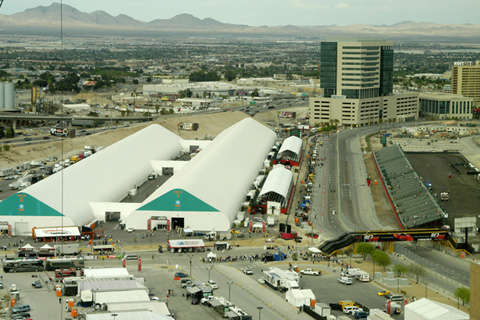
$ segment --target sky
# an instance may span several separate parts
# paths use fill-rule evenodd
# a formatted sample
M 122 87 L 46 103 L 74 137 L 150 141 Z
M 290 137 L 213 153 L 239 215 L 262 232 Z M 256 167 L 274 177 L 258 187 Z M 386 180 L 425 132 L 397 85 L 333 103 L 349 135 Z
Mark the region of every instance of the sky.
M 189 13 L 201 19 L 212 18 L 224 23 L 244 24 L 252 26 L 268 26 L 291 25 L 303 26 L 364 24 L 375 25 L 392 25 L 403 21 L 430 22 L 449 24 L 480 24 L 480 0 L 474 0 L 341 0 L 213 0 L 63 0 L 64 4 L 72 6 L 81 11 L 89 13 L 98 10 L 102 10 L 114 16 L 121 14 L 126 14 L 136 19 L 148 22 L 157 19 L 168 19 L 178 14 Z M 5 0 L 0 10 L 0 14 L 8 15 L 39 6 L 48 6 L 56 1 L 48 0 Z

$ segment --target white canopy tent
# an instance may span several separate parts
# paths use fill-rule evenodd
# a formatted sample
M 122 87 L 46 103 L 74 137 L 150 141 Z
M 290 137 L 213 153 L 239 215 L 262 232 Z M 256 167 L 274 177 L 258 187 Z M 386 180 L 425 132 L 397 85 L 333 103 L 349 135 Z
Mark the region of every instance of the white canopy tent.
M 286 206 L 292 186 L 293 182 L 293 173 L 289 170 L 282 166 L 276 166 L 269 174 L 261 191 L 259 195 L 260 200 L 264 198 L 268 200 L 274 200 L 282 204 L 282 206 Z
M 297 161 L 300 159 L 301 153 L 302 143 L 302 139 L 299 138 L 295 136 L 291 136 L 287 138 L 286 138 L 283 143 L 278 153 L 277 158 L 281 159 Z

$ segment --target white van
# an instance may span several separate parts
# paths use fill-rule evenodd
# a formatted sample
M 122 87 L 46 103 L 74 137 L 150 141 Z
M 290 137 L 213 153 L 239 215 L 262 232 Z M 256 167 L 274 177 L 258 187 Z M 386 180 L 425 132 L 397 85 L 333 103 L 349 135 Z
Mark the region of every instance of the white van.
M 354 315 L 355 312 L 359 311 L 363 311 L 363 309 L 359 308 L 356 306 L 347 306 L 345 307 L 344 307 L 343 311 L 344 313 Z

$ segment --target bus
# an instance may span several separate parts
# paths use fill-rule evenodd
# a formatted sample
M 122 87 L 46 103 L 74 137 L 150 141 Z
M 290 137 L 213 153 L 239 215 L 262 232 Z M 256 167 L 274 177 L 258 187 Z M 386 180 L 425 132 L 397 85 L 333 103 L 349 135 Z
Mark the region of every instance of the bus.
M 16 260 L 4 260 L 3 263 L 3 271 L 7 273 L 10 272 L 27 272 L 40 271 L 44 270 L 44 261 L 39 259 L 18 259 Z
M 48 259 L 46 260 L 45 269 L 48 271 L 54 271 L 57 269 L 67 269 L 72 268 L 79 269 L 84 268 L 84 259 L 82 258 L 59 258 L 55 259 L 51 258 L 53 259 Z
M 91 247 L 94 255 L 110 254 L 114 254 L 115 250 L 115 247 L 111 245 L 95 245 Z

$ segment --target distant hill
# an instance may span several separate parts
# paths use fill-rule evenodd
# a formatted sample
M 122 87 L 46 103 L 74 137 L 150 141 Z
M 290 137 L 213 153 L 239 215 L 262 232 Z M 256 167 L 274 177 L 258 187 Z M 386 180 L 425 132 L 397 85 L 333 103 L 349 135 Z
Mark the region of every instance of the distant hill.
M 233 34 L 249 36 L 262 36 L 262 35 L 295 37 L 322 38 L 330 36 L 384 36 L 390 39 L 408 38 L 412 39 L 433 38 L 470 39 L 480 40 L 480 25 L 466 24 L 460 25 L 405 21 L 391 25 L 367 25 L 357 24 L 346 26 L 331 25 L 327 26 L 260 26 L 256 27 L 252 26 L 223 23 L 210 18 L 200 19 L 190 14 L 184 13 L 168 19 L 158 19 L 148 22 L 137 20 L 125 15 L 113 16 L 103 11 L 96 11 L 89 13 L 82 12 L 71 6 L 63 4 L 63 26 L 69 32 L 77 32 L 97 34 L 123 33 L 136 35 L 158 33 L 207 34 Z M 36 34 L 59 29 L 60 21 L 60 3 L 54 3 L 48 7 L 40 6 L 10 15 L 0 15 L 0 28 L 4 31 L 31 32 Z

